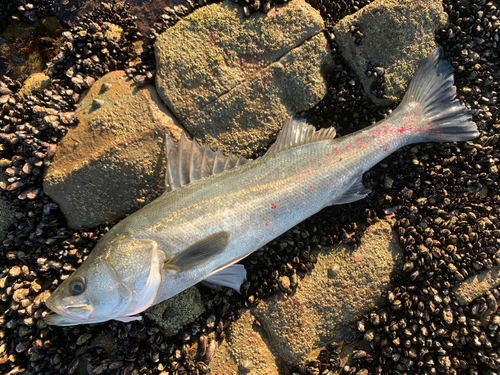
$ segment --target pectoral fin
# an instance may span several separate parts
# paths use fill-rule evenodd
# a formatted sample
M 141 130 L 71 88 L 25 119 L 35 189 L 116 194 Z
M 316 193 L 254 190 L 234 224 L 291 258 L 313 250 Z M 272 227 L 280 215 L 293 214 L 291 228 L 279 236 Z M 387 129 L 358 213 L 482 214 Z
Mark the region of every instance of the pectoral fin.
M 233 264 L 217 272 L 206 277 L 203 281 L 207 283 L 212 284 L 219 286 L 224 286 L 229 287 L 235 290 L 240 293 L 241 284 L 246 280 L 246 271 L 243 265 L 239 264 Z
M 195 243 L 173 257 L 166 262 L 163 267 L 166 271 L 173 272 L 182 272 L 199 266 L 212 260 L 216 256 L 225 250 L 229 242 L 229 232 L 225 231 L 221 231 L 213 234 Z

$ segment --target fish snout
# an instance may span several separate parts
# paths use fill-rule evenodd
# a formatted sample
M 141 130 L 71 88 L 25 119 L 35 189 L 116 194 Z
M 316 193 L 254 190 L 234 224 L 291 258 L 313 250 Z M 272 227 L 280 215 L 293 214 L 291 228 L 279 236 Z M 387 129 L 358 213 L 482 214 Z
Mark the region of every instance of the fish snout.
M 46 302 L 46 306 L 52 310 L 52 312 L 45 316 L 43 320 L 48 324 L 53 325 L 61 325 L 59 326 L 74 325 L 84 323 L 89 323 L 93 310 L 92 306 L 85 303 L 76 304 L 70 301 L 64 301 L 69 298 L 62 298 L 61 303 L 57 303 L 49 297 Z

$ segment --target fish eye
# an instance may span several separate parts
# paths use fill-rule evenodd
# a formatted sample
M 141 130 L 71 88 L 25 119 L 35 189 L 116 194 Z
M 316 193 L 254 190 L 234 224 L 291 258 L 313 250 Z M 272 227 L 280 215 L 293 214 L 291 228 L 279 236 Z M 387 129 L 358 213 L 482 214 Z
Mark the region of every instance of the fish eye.
M 85 289 L 85 280 L 83 277 L 79 276 L 77 276 L 70 284 L 69 288 L 71 293 L 74 295 L 78 295 L 82 293 Z

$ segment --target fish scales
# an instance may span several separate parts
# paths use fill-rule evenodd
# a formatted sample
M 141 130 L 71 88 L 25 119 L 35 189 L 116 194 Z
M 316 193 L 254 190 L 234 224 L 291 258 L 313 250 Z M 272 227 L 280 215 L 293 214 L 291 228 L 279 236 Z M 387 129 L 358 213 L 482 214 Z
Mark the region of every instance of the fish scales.
M 322 141 L 297 147 L 269 156 L 228 172 L 223 176 L 215 175 L 201 181 L 204 187 L 193 186 L 193 191 L 176 192 L 159 198 L 147 208 L 147 214 L 135 217 L 128 223 L 136 238 L 149 238 L 158 241 L 166 252 L 174 255 L 192 243 L 200 240 L 218 231 L 229 231 L 231 235 L 226 251 L 236 258 L 242 258 L 333 202 L 337 196 L 341 195 L 348 185 L 374 163 L 378 148 L 372 141 L 372 163 L 358 163 L 356 158 L 344 157 L 333 151 L 336 144 L 340 148 L 350 142 L 351 136 L 341 141 Z M 226 264 L 226 255 L 220 254 L 203 268 L 191 271 L 197 275 Z M 156 222 L 143 225 L 141 217 L 146 216 L 157 218 Z M 185 273 L 186 282 L 196 280 L 195 274 Z M 157 299 L 162 300 L 164 294 L 160 291 Z M 120 224 L 114 227 L 121 232 Z
M 168 164 L 167 175 L 171 190 L 115 225 L 100 241 L 81 267 L 60 285 L 47 300 L 46 305 L 55 312 L 44 319 L 51 325 L 70 325 L 101 322 L 114 319 L 126 322 L 141 318 L 137 314 L 201 281 L 239 289 L 246 276 L 244 266 L 236 263 L 297 224 L 329 205 L 349 203 L 364 198 L 370 191 L 361 184 L 363 173 L 404 145 L 428 141 L 464 141 L 475 137 L 479 134 L 467 111 L 455 98 L 451 65 L 442 59 L 440 50 L 436 50 L 421 63 L 399 107 L 385 120 L 347 136 L 334 139 L 334 129 L 317 130 L 303 121 L 287 120 L 276 142 L 263 157 L 251 162 L 229 156 L 225 158 L 188 140 L 184 134 L 179 143 L 167 142 Z

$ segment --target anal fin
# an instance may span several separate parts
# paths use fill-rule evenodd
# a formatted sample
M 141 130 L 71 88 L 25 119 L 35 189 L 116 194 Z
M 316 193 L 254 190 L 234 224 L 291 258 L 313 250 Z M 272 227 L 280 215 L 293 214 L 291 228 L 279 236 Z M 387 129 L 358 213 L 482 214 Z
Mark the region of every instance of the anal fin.
M 351 203 L 362 199 L 366 197 L 372 190 L 365 187 L 362 182 L 362 176 L 361 178 L 356 179 L 352 185 L 345 191 L 343 195 L 335 200 L 331 205 L 337 205 Z
M 243 265 L 239 264 L 233 264 L 216 272 L 210 275 L 203 280 L 204 282 L 218 286 L 223 286 L 231 288 L 235 290 L 239 293 L 241 293 L 240 290 L 242 284 L 246 279 L 246 271 Z

